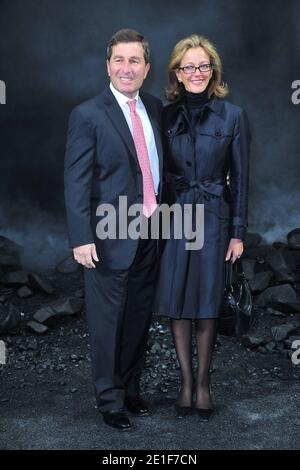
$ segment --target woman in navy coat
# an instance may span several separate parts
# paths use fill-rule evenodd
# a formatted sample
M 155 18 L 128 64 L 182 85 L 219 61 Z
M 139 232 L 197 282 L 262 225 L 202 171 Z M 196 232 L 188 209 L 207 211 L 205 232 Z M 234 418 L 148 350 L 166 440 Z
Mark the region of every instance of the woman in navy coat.
M 221 311 L 224 288 L 225 259 L 233 263 L 242 255 L 247 221 L 248 165 L 250 137 L 246 114 L 241 108 L 223 100 L 229 91 L 221 79 L 221 60 L 215 48 L 210 41 L 201 36 L 192 35 L 177 43 L 171 55 L 168 69 L 169 81 L 166 98 L 173 102 L 164 109 L 163 122 L 166 150 L 166 178 L 171 198 L 168 203 L 178 203 L 183 208 L 185 204 L 191 204 L 194 220 L 197 204 L 204 204 L 203 245 L 201 249 L 193 250 L 187 249 L 186 238 L 175 239 L 173 218 L 173 237 L 166 241 L 161 261 L 155 305 L 155 312 L 170 317 L 171 327 L 181 372 L 181 385 L 176 407 L 178 417 L 183 417 L 191 411 L 194 387 L 196 392 L 196 409 L 200 417 L 208 419 L 214 410 L 210 390 L 210 363 L 216 335 L 216 323 Z M 192 358 L 192 333 L 193 319 L 195 324 L 198 364 L 195 384 L 193 379 Z

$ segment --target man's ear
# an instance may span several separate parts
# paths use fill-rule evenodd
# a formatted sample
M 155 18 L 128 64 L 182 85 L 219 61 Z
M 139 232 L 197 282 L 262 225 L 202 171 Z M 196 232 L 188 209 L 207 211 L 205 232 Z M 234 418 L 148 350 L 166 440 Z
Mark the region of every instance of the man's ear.
M 150 63 L 146 64 L 144 79 L 146 79 L 147 76 L 149 72 L 150 68 Z
M 110 64 L 108 59 L 107 58 L 106 63 L 108 76 L 110 77 Z

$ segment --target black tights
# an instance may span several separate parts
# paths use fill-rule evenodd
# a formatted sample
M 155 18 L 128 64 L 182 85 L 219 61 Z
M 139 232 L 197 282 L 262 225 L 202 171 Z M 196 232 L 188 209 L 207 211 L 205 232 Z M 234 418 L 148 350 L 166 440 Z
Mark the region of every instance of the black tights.
M 198 367 L 196 377 L 196 408 L 212 408 L 212 402 L 210 392 L 210 366 L 212 354 L 215 342 L 216 332 L 216 319 L 203 319 L 195 321 Z M 192 320 L 186 319 L 180 320 L 171 320 L 171 329 L 180 367 L 181 377 L 181 381 L 180 394 L 176 403 L 181 406 L 192 406 L 193 386 L 192 347 Z

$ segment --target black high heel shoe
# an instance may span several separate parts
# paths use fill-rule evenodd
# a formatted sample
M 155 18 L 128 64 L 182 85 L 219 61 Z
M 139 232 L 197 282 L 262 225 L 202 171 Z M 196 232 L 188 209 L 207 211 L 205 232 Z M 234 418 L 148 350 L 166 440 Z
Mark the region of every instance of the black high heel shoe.
M 193 411 L 193 405 L 189 406 L 186 406 L 178 405 L 176 402 L 174 406 L 176 413 L 176 417 L 179 418 L 183 418 L 185 417 Z M 193 402 L 193 396 L 195 392 L 195 380 L 193 377 L 192 390 L 192 404 Z
M 215 412 L 215 408 L 214 407 L 210 408 L 199 408 L 195 407 L 196 412 L 202 421 L 209 421 L 209 420 L 214 413 Z M 209 388 L 210 396 L 212 395 L 212 391 L 210 386 Z
M 208 409 L 202 408 L 196 408 L 197 415 L 201 418 L 202 421 L 209 421 L 209 420 L 215 411 L 215 409 L 213 408 L 206 408 Z
M 174 406 L 176 413 L 176 417 L 179 418 L 183 418 L 190 414 L 192 410 L 192 406 L 183 406 L 175 404 Z

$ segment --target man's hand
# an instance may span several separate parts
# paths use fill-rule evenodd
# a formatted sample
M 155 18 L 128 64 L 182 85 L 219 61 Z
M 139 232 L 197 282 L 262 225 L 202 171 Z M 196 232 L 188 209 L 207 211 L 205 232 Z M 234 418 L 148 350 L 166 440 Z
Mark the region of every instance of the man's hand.
M 231 238 L 228 249 L 226 255 L 226 261 L 230 260 L 233 264 L 235 262 L 238 257 L 239 259 L 242 254 L 244 249 L 243 246 L 243 241 L 239 239 L 235 238 Z
M 96 248 L 95 244 L 88 244 L 86 245 L 78 246 L 73 249 L 74 259 L 80 264 L 87 268 L 94 268 L 96 267 L 92 260 L 99 262 L 98 256 L 97 255 Z

